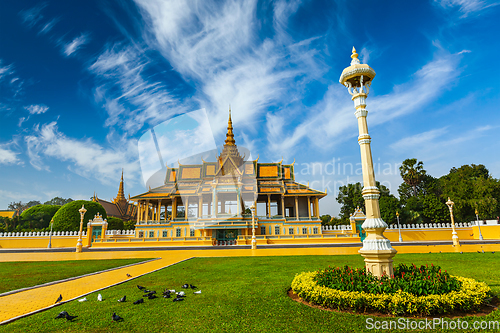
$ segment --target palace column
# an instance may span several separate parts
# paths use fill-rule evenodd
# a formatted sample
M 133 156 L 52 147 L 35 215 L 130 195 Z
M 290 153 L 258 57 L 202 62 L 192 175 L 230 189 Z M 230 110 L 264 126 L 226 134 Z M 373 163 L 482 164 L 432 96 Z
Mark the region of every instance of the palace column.
M 315 217 L 319 218 L 319 201 L 318 197 L 315 197 L 314 203 L 315 202 L 314 206 L 315 210 Z
M 382 219 L 380 214 L 379 203 L 380 192 L 376 186 L 371 150 L 371 138 L 368 133 L 367 119 L 366 100 L 372 80 L 376 75 L 373 69 L 365 64 L 360 64 L 356 51 L 353 47 L 351 65 L 343 70 L 339 82 L 347 87 L 355 106 L 359 132 L 358 142 L 360 146 L 363 180 L 363 188 L 362 193 L 365 201 L 366 217 L 362 227 L 367 232 L 367 236 L 364 240 L 362 249 L 358 251 L 365 259 L 366 268 L 374 275 L 379 277 L 386 273 L 389 277 L 393 275 L 393 258 L 397 251 L 393 249 L 389 241 L 382 233 L 388 226 Z
M 282 217 L 285 218 L 286 216 L 286 212 L 284 200 L 284 196 L 282 193 L 281 199 L 282 213 Z
M 186 196 L 185 199 L 185 221 L 189 220 L 188 219 L 188 215 L 189 201 L 189 196 Z
M 311 203 L 310 196 L 307 197 L 308 203 L 308 215 L 310 221 L 311 218 Z
M 137 205 L 137 224 L 141 223 L 140 222 L 140 215 L 141 211 L 140 206 L 141 208 L 140 204 L 140 200 Z
M 295 208 L 296 220 L 299 220 L 299 211 L 298 196 L 295 196 Z
M 266 195 L 268 196 L 267 205 L 267 212 L 268 218 L 271 218 L 271 203 L 270 194 Z
M 200 194 L 198 206 L 198 218 L 201 218 L 203 214 L 203 196 Z
M 177 218 L 177 197 L 173 197 L 172 200 L 172 220 L 176 218 Z
M 145 217 L 146 224 L 148 223 L 149 219 L 150 208 L 149 204 L 149 200 L 147 200 L 146 203 L 146 219 Z

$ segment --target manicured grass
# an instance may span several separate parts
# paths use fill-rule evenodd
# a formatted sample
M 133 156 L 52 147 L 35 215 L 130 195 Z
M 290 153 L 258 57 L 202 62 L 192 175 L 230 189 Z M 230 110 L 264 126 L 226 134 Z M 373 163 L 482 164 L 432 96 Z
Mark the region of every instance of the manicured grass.
M 99 292 L 103 295 L 105 301 L 97 302 L 97 293 L 86 296 L 89 301 L 81 303 L 73 301 L 0 327 L 0 332 L 205 332 L 355 332 L 374 332 L 366 328 L 366 319 L 372 317 L 347 313 L 340 313 L 315 309 L 291 300 L 286 294 L 296 273 L 315 270 L 329 266 L 341 266 L 345 264 L 356 267 L 363 267 L 363 259 L 358 255 L 346 256 L 315 256 L 200 258 L 192 259 Z M 450 254 L 397 254 L 395 263 L 434 264 L 448 270 L 450 274 L 471 277 L 489 284 L 495 293 L 500 293 L 497 254 Z M 190 283 L 199 287 L 203 293 L 199 295 L 193 295 L 191 290 L 186 291 L 188 296 L 183 302 L 174 302 L 170 299 L 161 298 L 161 292 L 166 288 L 180 290 L 184 283 Z M 137 288 L 137 283 L 158 292 L 160 299 L 145 300 L 144 304 L 135 305 L 131 304 L 143 295 Z M 79 317 L 72 322 L 53 318 L 63 310 Z M 499 310 L 478 320 L 500 320 Z M 111 317 L 113 311 L 124 318 L 124 322 L 112 322 Z M 125 295 L 128 299 L 125 304 L 116 301 Z M 468 322 L 478 319 L 469 317 Z M 398 318 L 378 318 L 384 320 Z
M 147 260 L 149 259 L 124 259 L 102 260 L 63 261 L 37 262 L 0 262 L 0 293 L 38 285 L 50 282 L 82 275 L 131 264 Z

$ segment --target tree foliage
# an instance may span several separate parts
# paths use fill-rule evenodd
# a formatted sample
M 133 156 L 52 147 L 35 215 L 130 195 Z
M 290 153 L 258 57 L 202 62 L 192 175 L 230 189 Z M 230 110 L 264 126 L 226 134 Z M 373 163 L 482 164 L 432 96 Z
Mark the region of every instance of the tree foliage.
M 424 170 L 423 166 L 423 162 L 419 161 L 413 157 L 412 159 L 408 159 L 404 160 L 402 164 L 399 169 L 400 169 L 400 174 L 403 180 L 408 186 L 412 188 L 413 196 L 417 196 L 418 194 L 419 186 L 422 182 L 426 174 L 426 170 Z
M 75 231 L 79 230 L 80 220 L 80 215 L 79 211 L 83 204 L 87 211 L 84 216 L 84 224 L 83 225 L 86 229 L 87 222 L 95 216 L 98 212 L 102 215 L 103 219 L 107 218 L 106 212 L 102 205 L 96 202 L 83 200 L 77 200 L 66 204 L 59 209 L 53 218 L 54 222 L 53 229 L 56 231 Z
M 341 204 L 340 217 L 342 224 L 348 224 L 350 215 L 354 212 L 357 207 L 361 207 L 364 212 L 365 210 L 364 199 L 362 195 L 362 186 L 359 182 L 355 184 L 347 184 L 347 186 L 341 186 L 339 189 L 339 193 L 336 199 Z M 378 182 L 376 182 L 376 186 L 377 186 L 380 192 L 380 198 L 391 196 L 390 191 L 386 186 L 382 185 Z
M 124 222 L 122 219 L 115 217 L 108 217 L 107 220 L 108 225 L 107 229 L 110 230 L 124 230 Z
M 68 203 L 73 201 L 74 200 L 70 198 L 66 199 L 59 197 L 55 197 L 50 200 L 45 202 L 44 205 L 55 205 L 62 206 Z

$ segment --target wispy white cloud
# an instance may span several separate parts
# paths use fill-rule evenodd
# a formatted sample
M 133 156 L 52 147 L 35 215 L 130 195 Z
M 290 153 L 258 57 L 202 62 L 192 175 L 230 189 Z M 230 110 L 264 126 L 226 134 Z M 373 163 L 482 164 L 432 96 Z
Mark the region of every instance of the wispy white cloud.
M 90 139 L 77 139 L 71 138 L 62 133 L 58 130 L 56 121 L 40 126 L 38 125 L 34 127 L 33 134 L 25 137 L 28 154 L 32 166 L 39 170 L 50 170 L 43 160 L 46 158 L 55 158 L 61 161 L 65 161 L 70 162 L 68 169 L 84 177 L 97 179 L 105 183 L 114 184 L 116 181 L 116 176 L 120 171 L 122 167 L 126 169 L 129 180 L 137 179 L 139 169 L 139 165 L 137 159 L 137 150 L 135 141 L 131 141 L 113 142 L 113 148 L 106 148 L 94 142 Z
M 499 5 L 500 2 L 496 1 L 472 0 L 433 0 L 437 3 L 442 7 L 448 9 L 452 9 L 450 8 L 457 9 L 461 14 L 461 18 L 465 18 L 471 14 L 476 14 L 488 8 Z
M 66 56 L 69 56 L 73 54 L 79 50 L 82 46 L 90 41 L 90 38 L 88 34 L 86 34 L 82 33 L 80 36 L 75 38 L 70 42 L 63 45 L 63 51 Z
M 216 135 L 223 133 L 229 103 L 235 111 L 233 120 L 237 123 L 247 125 L 246 129 L 240 128 L 239 133 L 248 138 L 245 131 L 254 132 L 255 119 L 262 115 L 271 104 L 290 103 L 290 95 L 298 94 L 305 84 L 326 71 L 324 64 L 318 64 L 315 58 L 317 52 L 311 44 L 319 42 L 316 36 L 305 41 L 296 41 L 287 34 L 287 21 L 300 7 L 300 1 L 285 2 L 281 1 L 273 3 L 273 25 L 276 31 L 275 37 L 262 40 L 258 37 L 259 22 L 256 17 L 257 1 L 206 1 L 195 3 L 188 2 L 149 0 L 136 0 L 147 26 L 145 33 L 149 46 L 153 49 L 158 49 L 185 81 L 194 85 L 197 91 L 193 97 L 203 107 L 209 112 L 213 131 Z
M 46 112 L 46 111 L 50 108 L 44 105 L 30 105 L 24 107 L 31 115 L 38 114 L 42 114 Z
M 43 25 L 40 30 L 39 33 L 40 34 L 46 34 L 50 32 L 55 25 L 59 20 L 60 19 L 53 19 Z
M 34 26 L 36 24 L 43 18 L 42 11 L 47 5 L 48 4 L 44 2 L 42 3 L 37 5 L 29 9 L 23 10 L 19 13 L 23 21 L 23 23 L 27 24 L 30 28 Z
M 18 164 L 22 162 L 20 161 L 17 156 L 19 154 L 11 149 L 12 143 L 8 143 L 6 144 L 0 144 L 0 165 Z
M 155 124 L 176 115 L 190 110 L 189 103 L 181 105 L 174 95 L 170 94 L 162 82 L 153 79 L 146 74 L 146 69 L 150 64 L 150 60 L 141 52 L 133 46 L 124 46 L 120 44 L 115 44 L 100 55 L 89 67 L 89 71 L 96 76 L 97 86 L 94 90 L 94 97 L 97 103 L 102 104 L 109 115 L 105 125 L 110 126 L 120 123 L 127 132 L 135 132 L 149 122 Z
M 391 148 L 397 150 L 401 152 L 414 150 L 416 148 L 421 147 L 425 147 L 426 145 L 433 144 L 436 140 L 436 139 L 440 137 L 448 132 L 448 127 L 442 127 L 444 128 L 435 129 L 404 138 L 403 138 L 396 142 L 390 145 Z

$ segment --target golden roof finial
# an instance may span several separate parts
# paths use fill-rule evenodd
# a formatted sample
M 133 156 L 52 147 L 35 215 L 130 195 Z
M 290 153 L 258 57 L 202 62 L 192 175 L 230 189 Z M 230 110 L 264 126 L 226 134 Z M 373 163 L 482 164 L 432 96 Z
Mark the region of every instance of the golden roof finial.
M 126 200 L 124 194 L 124 189 L 123 172 L 123 167 L 122 170 L 121 181 L 120 181 L 118 193 L 116 199 L 117 202 L 122 200 Z
M 353 45 L 351 58 L 357 58 L 358 56 L 358 55 L 354 46 Z
M 351 65 L 358 64 L 360 64 L 360 60 L 358 58 L 358 53 L 357 53 L 355 48 L 353 46 L 352 52 L 351 59 L 352 57 Z
M 234 136 L 233 131 L 231 115 L 231 108 L 229 105 L 229 115 L 227 131 L 226 137 L 225 144 L 226 145 L 234 146 L 235 144 Z

